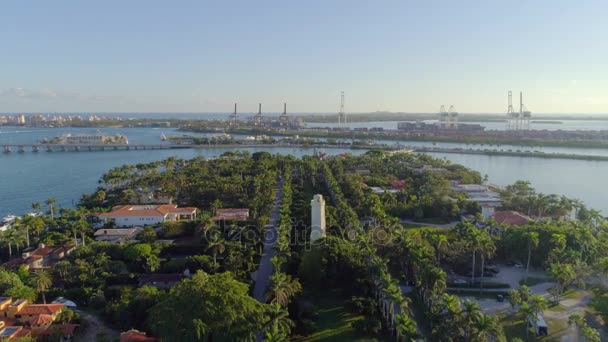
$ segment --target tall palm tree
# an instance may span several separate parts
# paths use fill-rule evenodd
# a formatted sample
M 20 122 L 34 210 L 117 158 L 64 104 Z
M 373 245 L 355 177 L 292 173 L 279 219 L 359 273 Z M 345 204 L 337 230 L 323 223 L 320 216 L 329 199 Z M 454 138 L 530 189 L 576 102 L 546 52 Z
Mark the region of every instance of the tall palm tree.
M 467 232 L 467 243 L 470 250 L 472 254 L 472 266 L 471 283 L 474 283 L 475 279 L 475 272 L 476 254 L 480 248 L 480 244 L 479 231 L 474 227 L 470 227 Z
M 539 244 L 539 234 L 536 232 L 529 232 L 525 234 L 528 241 L 528 254 L 526 268 L 526 281 L 527 283 L 529 269 L 530 265 L 531 257 L 532 250 L 537 248 Z
M 49 208 L 49 211 L 51 215 L 51 218 L 54 218 L 54 207 L 57 201 L 55 200 L 57 199 L 50 197 L 52 198 L 48 198 L 45 202 Z
M 490 315 L 480 314 L 475 319 L 473 322 L 472 333 L 470 337 L 470 341 L 475 342 L 488 342 L 497 340 L 502 337 L 504 333 L 502 327 L 499 323 L 496 317 Z
M 470 338 L 472 330 L 474 323 L 482 313 L 481 307 L 477 301 L 466 300 L 463 305 L 463 317 L 465 328 L 465 334 L 466 340 Z
M 386 299 L 388 303 L 388 322 L 390 327 L 393 327 L 394 323 L 395 315 L 395 306 L 397 306 L 400 311 L 405 311 L 409 306 L 409 298 L 404 297 L 400 289 L 396 280 L 393 280 L 383 291 L 386 295 Z
M 41 269 L 34 272 L 32 276 L 32 282 L 38 293 L 40 293 L 42 296 L 44 304 L 46 304 L 45 292 L 52 284 L 52 279 L 48 271 Z
M 220 254 L 224 253 L 226 247 L 225 246 L 225 242 L 223 238 L 218 234 L 218 235 L 214 235 L 208 243 L 207 250 L 207 251 L 211 251 L 212 254 L 214 259 L 214 266 L 218 265 L 217 264 L 217 255 Z
M 440 264 L 442 255 L 448 251 L 449 247 L 449 242 L 447 236 L 443 234 L 439 235 L 435 235 L 435 247 L 437 254 L 437 260 L 438 264 Z
M 4 245 L 8 247 L 9 253 L 9 259 L 12 258 L 13 247 L 17 248 L 18 253 L 18 247 L 22 245 L 25 239 L 24 238 L 23 232 L 17 229 L 12 228 L 2 232 L 1 238 L 2 237 L 1 241 Z
M 530 307 L 527 302 L 522 302 L 522 305 L 520 306 L 519 313 L 523 316 L 525 329 L 526 329 L 526 342 L 528 339 L 529 331 L 528 318 L 532 316 L 533 318 L 534 312 L 535 314 L 534 308 Z
M 291 276 L 281 272 L 275 272 L 271 277 L 269 286 L 267 290 L 266 297 L 271 303 L 275 303 L 281 306 L 286 307 L 289 302 L 291 298 L 302 291 L 302 287 L 300 283 L 297 279 L 292 279 Z
M 493 240 L 486 231 L 481 231 L 478 242 L 479 250 L 481 258 L 481 266 L 480 289 L 480 294 L 483 289 L 483 282 L 485 263 L 485 257 L 489 258 L 493 257 L 496 251 L 496 247 Z

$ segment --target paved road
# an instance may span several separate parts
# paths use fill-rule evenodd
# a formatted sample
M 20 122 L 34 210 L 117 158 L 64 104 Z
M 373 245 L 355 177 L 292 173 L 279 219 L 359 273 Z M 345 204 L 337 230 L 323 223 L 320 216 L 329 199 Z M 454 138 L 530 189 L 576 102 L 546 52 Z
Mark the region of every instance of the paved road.
M 78 332 L 74 338 L 75 341 L 89 341 L 93 342 L 97 340 L 97 334 L 104 334 L 111 341 L 118 340 L 120 333 L 110 328 L 100 319 L 96 316 L 84 311 L 77 309 L 72 309 L 79 314 L 82 319 L 88 322 L 88 326 L 82 331 Z
M 273 267 L 270 261 L 272 257 L 276 254 L 276 250 L 274 248 L 278 236 L 277 229 L 279 222 L 279 211 L 282 200 L 283 190 L 283 180 L 282 176 L 279 180 L 277 187 L 275 200 L 269 221 L 269 224 L 266 226 L 264 240 L 264 248 L 259 267 L 255 276 L 254 298 L 260 302 L 266 302 L 265 297 L 265 293 L 268 285 L 269 279 L 273 272 Z

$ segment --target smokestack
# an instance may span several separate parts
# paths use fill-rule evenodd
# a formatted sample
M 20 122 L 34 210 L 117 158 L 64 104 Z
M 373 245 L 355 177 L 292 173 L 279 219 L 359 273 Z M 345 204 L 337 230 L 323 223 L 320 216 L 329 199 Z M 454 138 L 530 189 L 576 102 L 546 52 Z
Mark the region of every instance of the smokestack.
M 286 103 L 284 103 L 284 110 L 283 115 L 286 115 Z
M 237 103 L 235 103 L 234 106 L 234 114 L 238 113 L 237 112 Z
M 259 103 L 259 110 L 258 115 L 262 116 L 261 115 L 261 105 L 263 104 Z

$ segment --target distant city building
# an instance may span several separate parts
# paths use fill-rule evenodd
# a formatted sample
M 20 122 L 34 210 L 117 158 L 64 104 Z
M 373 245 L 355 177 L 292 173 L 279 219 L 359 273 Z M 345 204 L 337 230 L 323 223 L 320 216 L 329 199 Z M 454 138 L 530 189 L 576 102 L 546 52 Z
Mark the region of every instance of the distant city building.
M 313 242 L 321 238 L 325 237 L 326 233 L 326 228 L 325 205 L 325 201 L 322 195 L 318 194 L 313 196 L 313 200 L 311 202 L 311 230 L 310 241 Z
M 94 134 L 68 134 L 64 135 L 60 138 L 60 142 L 66 144 L 94 145 L 111 144 L 128 144 L 128 140 L 127 136 L 123 135 L 113 135 L 115 136 L 106 135 L 99 133 Z
M 24 114 L 21 114 L 17 115 L 15 120 L 17 125 L 24 125 L 26 123 L 25 116 Z

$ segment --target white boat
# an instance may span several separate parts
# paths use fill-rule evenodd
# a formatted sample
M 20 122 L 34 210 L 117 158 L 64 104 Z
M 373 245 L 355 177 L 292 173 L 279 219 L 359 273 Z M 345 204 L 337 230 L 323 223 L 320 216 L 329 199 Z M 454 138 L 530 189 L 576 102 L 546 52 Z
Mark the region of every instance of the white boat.
M 161 133 L 161 137 L 160 135 L 161 141 L 166 141 L 167 139 L 167 138 L 164 133 Z

